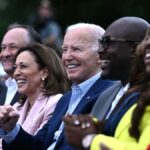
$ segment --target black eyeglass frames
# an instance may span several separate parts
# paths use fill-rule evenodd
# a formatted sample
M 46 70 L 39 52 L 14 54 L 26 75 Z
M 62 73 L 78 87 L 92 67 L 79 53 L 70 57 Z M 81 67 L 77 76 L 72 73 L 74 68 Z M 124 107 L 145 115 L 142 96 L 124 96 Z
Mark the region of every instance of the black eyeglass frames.
M 98 40 L 99 44 L 99 49 L 100 53 L 102 50 L 103 52 L 105 48 L 106 50 L 110 45 L 111 42 L 117 42 L 130 43 L 139 44 L 139 42 L 131 40 L 129 40 L 122 38 L 117 38 L 109 36 L 104 36 L 106 37 L 101 37 L 103 38 Z

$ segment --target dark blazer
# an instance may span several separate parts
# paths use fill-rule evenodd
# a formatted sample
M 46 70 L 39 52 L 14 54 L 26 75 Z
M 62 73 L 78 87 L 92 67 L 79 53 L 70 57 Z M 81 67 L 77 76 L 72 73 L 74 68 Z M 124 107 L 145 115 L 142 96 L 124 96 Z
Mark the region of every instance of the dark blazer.
M 135 104 L 140 96 L 140 93 L 136 92 L 134 92 L 130 94 L 129 95 L 122 99 L 122 101 L 120 101 L 114 110 L 109 117 L 105 122 L 105 126 L 102 132 L 103 134 L 111 136 L 114 136 L 115 131 L 117 126 L 121 119 L 124 115 L 130 108 L 131 106 Z
M 26 150 L 34 150 L 32 149 L 39 150 L 45 150 L 53 143 L 53 139 L 55 131 L 57 131 L 62 121 L 62 118 L 65 114 L 69 105 L 70 99 L 72 93 L 71 91 L 67 93 L 59 100 L 59 101 L 54 112 L 53 116 L 46 124 L 37 134 L 37 135 L 33 137 L 27 133 L 22 129 L 19 132 L 19 133 L 15 139 L 11 144 L 7 145 L 5 144 L 3 140 L 3 148 L 7 150 L 21 150 L 19 149 Z M 102 80 L 100 77 L 95 83 L 88 91 L 82 99 L 74 111 L 73 114 L 85 114 L 90 113 L 95 102 L 100 94 L 107 88 L 113 84 L 113 82 L 108 80 Z M 64 135 L 64 131 L 62 131 L 62 133 L 59 138 L 55 149 L 58 150 L 73 150 L 74 148 L 67 144 L 67 142 Z
M 118 92 L 122 86 L 121 82 L 117 81 L 119 82 L 117 82 L 110 87 L 105 90 L 99 97 L 95 104 L 94 104 L 93 108 L 91 112 L 91 114 L 100 120 L 103 120 L 107 114 L 109 109 L 110 109 L 110 107 Z
M 139 93 L 135 92 L 127 96 L 118 103 L 118 104 L 107 120 L 105 122 L 104 128 L 102 132 L 103 134 L 111 136 L 114 136 L 115 129 L 119 122 L 122 117 L 130 107 L 134 104 L 135 104 L 139 97 Z M 101 94 L 96 102 L 93 107 L 91 114 L 96 117 L 100 120 L 105 120 L 105 118 L 107 114 L 110 109 L 110 107 L 118 92 L 122 86 L 121 82 L 116 82 L 116 83 L 112 85 L 112 86 L 108 88 Z
M 0 81 L 0 105 L 4 105 L 6 97 L 7 91 L 7 86 L 6 86 L 4 81 Z M 12 100 L 10 104 L 12 105 L 19 100 L 20 96 L 20 95 L 17 91 L 16 93 Z

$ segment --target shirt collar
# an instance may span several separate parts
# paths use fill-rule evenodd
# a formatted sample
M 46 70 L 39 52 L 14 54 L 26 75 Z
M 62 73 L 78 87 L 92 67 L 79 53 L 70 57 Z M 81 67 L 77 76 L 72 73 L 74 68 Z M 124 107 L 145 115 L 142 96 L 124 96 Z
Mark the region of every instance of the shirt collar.
M 6 86 L 8 87 L 15 86 L 17 89 L 17 85 L 16 80 L 10 77 L 5 81 Z
M 126 92 L 129 88 L 130 84 L 128 82 L 123 88 L 122 86 L 122 91 Z
M 98 73 L 87 80 L 79 84 L 73 84 L 71 88 L 74 89 L 75 88 L 79 88 L 82 92 L 83 94 L 83 92 L 86 93 L 95 82 L 100 78 L 101 72 Z

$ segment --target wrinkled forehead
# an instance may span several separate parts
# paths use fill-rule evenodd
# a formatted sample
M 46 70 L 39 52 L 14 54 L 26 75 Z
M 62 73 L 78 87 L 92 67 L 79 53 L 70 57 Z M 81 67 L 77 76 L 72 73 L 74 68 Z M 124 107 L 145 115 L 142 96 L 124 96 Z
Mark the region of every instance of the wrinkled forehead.
M 92 39 L 91 35 L 87 32 L 84 32 L 84 30 L 80 31 L 82 30 L 71 30 L 69 31 L 65 34 L 64 39 L 63 45 L 69 45 L 73 44 L 77 45 L 78 44 L 83 45 L 87 44 L 85 45 L 92 43 Z
M 2 40 L 2 44 L 6 44 L 13 43 L 20 44 L 20 46 L 23 46 L 28 43 L 29 40 L 28 33 L 25 29 L 19 28 L 15 28 L 17 29 L 12 29 L 7 32 L 4 36 Z

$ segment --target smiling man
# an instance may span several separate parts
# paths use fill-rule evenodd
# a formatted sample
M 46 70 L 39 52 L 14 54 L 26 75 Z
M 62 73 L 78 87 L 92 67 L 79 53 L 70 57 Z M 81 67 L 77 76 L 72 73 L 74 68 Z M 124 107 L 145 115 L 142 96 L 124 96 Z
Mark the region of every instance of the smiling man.
M 113 82 L 108 80 L 104 80 L 100 78 L 101 75 L 100 60 L 98 52 L 99 48 L 98 39 L 101 38 L 105 31 L 99 26 L 92 24 L 81 23 L 70 26 L 67 30 L 64 38 L 63 47 L 62 45 L 63 52 L 62 57 L 62 61 L 66 69 L 67 73 L 69 79 L 73 84 L 70 91 L 65 94 L 59 101 L 55 109 L 53 116 L 43 128 L 39 131 L 35 137 L 33 137 L 25 132 L 19 125 L 14 125 L 15 120 L 15 112 L 10 110 L 6 108 L 7 115 L 13 112 L 14 116 L 10 117 L 9 123 L 0 124 L 1 127 L 8 126 L 10 130 L 13 129 L 11 133 L 14 132 L 15 134 L 12 139 L 8 141 L 4 136 L 5 142 L 11 144 L 3 146 L 8 149 L 20 149 L 27 150 L 25 149 L 47 150 L 45 149 L 51 150 L 55 149 L 60 150 L 70 150 L 75 149 L 68 144 L 64 135 L 64 125 L 62 121 L 63 116 L 67 114 L 86 114 L 90 112 L 96 100 L 101 93 L 107 88 L 113 84 Z M 3 114 L 0 110 L 0 115 Z M 2 118 L 0 117 L 0 121 L 5 115 Z M 24 140 L 29 139 L 31 140 Z
M 19 98 L 20 97 L 18 92 L 16 91 L 18 90 L 16 82 L 13 78 L 13 72 L 14 60 L 18 49 L 29 44 L 33 42 L 37 42 L 41 43 L 41 40 L 38 35 L 32 27 L 26 25 L 16 24 L 11 24 L 8 28 L 8 29 L 4 36 L 2 40 L 1 47 L 1 59 L 2 65 L 5 71 L 8 75 L 9 77 L 6 81 L 5 83 L 1 82 L 0 83 L 0 97 L 1 97 L 0 101 L 0 105 L 7 104 L 14 104 Z M 6 88 L 2 88 L 3 85 L 6 85 Z
M 117 80 L 121 80 L 107 89 L 100 95 L 93 108 L 91 114 L 100 120 L 98 127 L 98 122 L 95 122 L 91 116 L 87 115 L 70 116 L 64 117 L 65 126 L 66 130 L 66 138 L 69 144 L 73 146 L 77 149 L 86 149 L 86 150 L 90 149 L 91 143 L 92 143 L 92 150 L 100 150 L 100 142 L 109 143 L 109 139 L 107 140 L 104 136 L 100 138 L 101 135 L 105 135 L 120 137 L 123 139 L 119 144 L 119 146 L 123 145 L 123 141 L 126 142 L 132 141 L 129 136 L 124 136 L 120 133 L 117 134 L 117 126 L 119 122 L 122 117 L 131 106 L 138 100 L 139 94 L 138 92 L 133 93 L 129 96 L 125 96 L 124 94 L 130 86 L 129 79 L 132 68 L 134 66 L 134 62 L 136 57 L 136 48 L 138 44 L 143 40 L 147 30 L 150 26 L 148 22 L 142 18 L 136 17 L 123 17 L 116 20 L 111 24 L 108 27 L 102 38 L 99 41 L 101 47 L 99 51 L 100 57 L 102 59 L 101 63 L 101 67 L 102 71 L 101 78 L 106 79 Z M 72 123 L 75 121 L 78 122 L 78 126 L 76 126 Z M 93 142 L 95 138 L 98 138 L 97 143 Z M 116 145 L 111 149 L 116 149 Z M 122 150 L 123 146 L 118 149 Z M 125 149 L 129 149 L 125 146 L 124 147 Z M 112 145 L 115 144 L 113 140 Z M 127 127 L 121 127 L 125 129 Z

